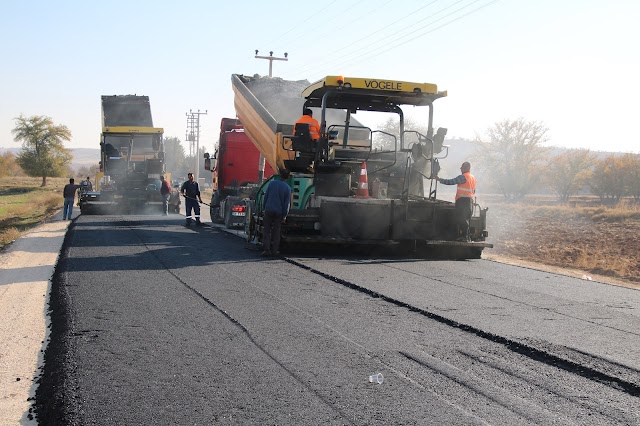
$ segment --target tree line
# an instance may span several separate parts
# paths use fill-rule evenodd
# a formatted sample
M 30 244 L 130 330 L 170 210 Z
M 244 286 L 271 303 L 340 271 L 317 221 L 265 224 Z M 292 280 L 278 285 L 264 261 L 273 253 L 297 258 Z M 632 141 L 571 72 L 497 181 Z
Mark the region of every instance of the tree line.
M 70 149 L 64 147 L 64 143 L 71 140 L 72 135 L 67 126 L 56 124 L 51 117 L 43 116 L 33 116 L 27 117 L 22 115 L 14 119 L 16 124 L 12 131 L 14 141 L 22 144 L 20 152 L 16 155 L 10 152 L 0 154 L 0 177 L 18 177 L 23 176 L 38 177 L 42 179 L 42 186 L 47 186 L 47 177 L 59 177 L 70 176 L 75 173 L 71 169 L 72 154 Z M 195 163 L 195 157 L 185 156 L 185 151 L 179 139 L 175 137 L 165 137 L 164 142 L 166 171 L 177 177 L 185 176 Z M 99 169 L 99 157 L 94 165 L 88 167 L 84 165 L 75 172 L 78 176 L 95 176 Z M 204 177 L 206 172 L 202 169 L 200 174 Z M 204 153 L 203 148 L 200 154 L 201 159 Z
M 575 195 L 588 193 L 598 197 L 603 201 L 617 202 L 624 197 L 632 197 L 640 202 L 640 154 L 611 154 L 604 157 L 599 156 L 587 149 L 569 149 L 553 155 L 552 148 L 544 146 L 548 141 L 548 129 L 541 123 L 518 118 L 513 120 L 507 119 L 496 123 L 488 129 L 485 136 L 477 136 L 474 142 L 477 148 L 472 160 L 484 174 L 483 187 L 501 193 L 505 199 L 516 201 L 524 199 L 528 194 L 553 191 L 563 203 Z M 61 177 L 70 174 L 71 150 L 64 148 L 64 142 L 71 140 L 71 133 L 65 125 L 56 125 L 49 116 L 21 116 L 15 119 L 16 125 L 12 132 L 15 141 L 23 144 L 18 156 L 8 153 L 0 155 L 0 177 L 25 175 L 42 178 L 42 186 L 46 185 L 46 177 Z M 166 170 L 176 178 L 183 177 L 194 168 L 195 157 L 187 156 L 180 140 L 175 137 L 166 137 L 164 141 Z M 390 120 L 382 124 L 381 129 L 391 134 L 399 134 L 399 128 Z M 92 176 L 98 171 L 97 158 L 94 166 L 82 168 L 78 171 L 80 176 Z M 204 147 L 196 155 L 200 155 L 200 176 L 208 176 L 209 172 L 205 171 L 202 159 Z M 407 127 L 426 133 L 417 123 L 408 122 Z
M 617 202 L 623 197 L 632 197 L 640 202 L 640 154 L 611 154 L 604 157 L 599 156 L 587 149 L 570 149 L 554 155 L 549 147 L 543 146 L 548 140 L 548 129 L 541 123 L 520 118 L 513 120 L 504 120 L 495 124 L 488 129 L 485 137 L 476 137 L 477 150 L 474 157 L 489 180 L 488 185 L 499 192 L 508 200 L 521 200 L 528 194 L 541 192 L 545 190 L 553 191 L 560 201 L 566 202 L 574 195 L 589 193 L 598 197 L 603 201 Z

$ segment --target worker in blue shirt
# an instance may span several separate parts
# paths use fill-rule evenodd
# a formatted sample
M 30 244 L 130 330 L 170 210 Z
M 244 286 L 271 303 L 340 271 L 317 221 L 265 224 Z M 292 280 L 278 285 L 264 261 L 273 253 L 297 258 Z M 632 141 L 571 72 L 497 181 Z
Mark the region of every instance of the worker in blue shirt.
M 285 219 L 289 210 L 291 199 L 291 189 L 287 182 L 290 172 L 284 168 L 279 171 L 280 179 L 273 179 L 268 185 L 264 195 L 263 248 L 262 256 L 266 256 L 279 255 L 280 235 L 281 225 Z
M 200 206 L 198 202 L 202 203 L 202 201 L 199 189 L 198 183 L 194 181 L 193 173 L 188 173 L 188 179 L 181 187 L 181 193 L 185 198 L 186 218 L 186 222 L 185 226 L 190 226 L 193 217 L 195 218 L 196 226 L 201 226 L 202 224 L 200 220 Z M 191 214 L 193 209 L 193 215 Z

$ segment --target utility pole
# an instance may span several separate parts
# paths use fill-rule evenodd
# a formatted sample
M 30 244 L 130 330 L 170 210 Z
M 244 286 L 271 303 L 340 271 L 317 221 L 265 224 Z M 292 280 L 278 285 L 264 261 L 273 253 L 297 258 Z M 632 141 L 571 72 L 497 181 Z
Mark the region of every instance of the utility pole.
M 284 52 L 284 58 L 273 57 L 273 51 L 269 51 L 269 56 L 258 56 L 259 51 L 256 48 L 255 53 L 255 58 L 260 59 L 264 59 L 269 60 L 269 77 L 272 77 L 272 65 L 274 60 L 288 61 L 288 53 Z
M 189 148 L 190 156 L 194 156 L 195 160 L 195 164 L 194 177 L 196 182 L 198 182 L 199 176 L 199 165 L 200 161 L 199 154 L 200 122 L 200 115 L 207 115 L 207 109 L 204 113 L 199 111 L 195 112 L 191 110 L 186 114 L 187 118 L 187 134 L 186 138 L 189 143 Z
M 269 51 L 269 56 L 258 56 L 259 50 L 255 49 L 255 58 L 260 59 L 264 59 L 269 61 L 269 77 L 272 78 L 272 65 L 274 60 L 288 61 L 288 54 L 286 51 L 284 54 L 284 58 L 274 57 L 273 55 L 273 51 Z M 260 153 L 258 169 L 258 182 L 262 183 L 264 177 L 264 173 L 265 161 L 264 156 Z

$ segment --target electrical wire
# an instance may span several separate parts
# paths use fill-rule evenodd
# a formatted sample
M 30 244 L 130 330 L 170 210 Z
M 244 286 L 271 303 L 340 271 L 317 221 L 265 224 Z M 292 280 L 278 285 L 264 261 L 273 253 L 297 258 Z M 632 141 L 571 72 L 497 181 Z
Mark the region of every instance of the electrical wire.
M 359 55 L 350 59 L 347 63 L 356 59 L 369 55 L 373 52 L 377 51 L 387 46 L 391 45 L 398 46 L 397 42 L 405 38 L 410 36 L 412 34 L 406 34 L 395 38 L 377 47 L 373 50 Z M 460 8 L 429 23 L 418 28 L 418 31 L 422 30 L 467 8 L 481 0 L 473 0 L 472 2 Z M 419 21 L 422 22 L 426 20 L 434 17 L 444 11 L 460 3 L 465 0 L 460 0 L 452 4 Z
M 385 44 L 370 51 L 357 56 L 348 61 L 340 66 L 341 71 L 345 70 L 372 58 L 374 57 L 378 57 L 382 54 L 397 48 L 399 46 L 398 41 L 407 38 L 413 34 L 408 34 L 394 39 Z M 401 43 L 402 45 L 406 45 L 412 41 L 434 32 L 478 11 L 498 1 L 499 0 L 493 0 L 453 19 L 437 27 L 421 33 Z M 428 24 L 423 26 L 419 30 L 425 29 L 442 20 L 452 16 L 476 3 L 481 0 L 474 0 L 474 1 Z M 384 47 L 391 45 L 389 48 L 382 50 Z M 442 11 L 440 11 L 431 16 L 435 16 Z M 325 75 L 321 71 L 319 75 Z
M 435 3 L 440 0 L 433 0 L 427 4 L 414 10 L 406 15 L 388 24 L 381 28 L 379 28 L 373 32 L 366 35 L 352 42 L 333 52 L 334 54 L 342 51 L 351 47 L 364 40 L 369 40 L 371 36 L 380 34 L 380 32 L 404 20 L 405 19 L 415 15 L 417 13 Z M 292 71 L 295 72 L 304 72 L 309 68 L 314 66 L 306 65 L 302 67 Z M 342 55 L 338 58 L 331 60 L 330 63 L 339 60 L 344 57 L 350 55 L 348 54 Z
M 359 21 L 368 17 L 376 12 L 390 3 L 394 2 L 396 0 L 389 0 L 374 9 L 372 9 L 364 15 L 357 16 L 355 19 L 349 20 L 344 23 L 341 19 L 342 25 L 330 28 L 332 32 L 338 32 L 341 30 L 351 26 L 355 23 Z M 287 47 L 288 51 L 292 51 L 303 43 L 308 43 L 308 40 L 302 40 L 297 36 L 298 42 L 293 44 Z M 364 0 L 355 4 L 354 6 L 363 2 Z M 343 10 L 340 11 L 342 14 Z M 347 10 L 351 8 L 350 6 Z
M 492 4 L 497 2 L 499 0 L 493 0 L 489 2 L 474 9 L 447 22 L 442 25 L 420 34 L 410 39 L 402 44 L 407 44 L 412 41 L 425 36 L 461 19 L 474 13 Z M 362 55 L 359 57 L 366 56 L 365 58 L 359 61 L 344 64 L 344 68 L 346 69 L 370 59 L 374 56 L 378 56 L 391 50 L 396 48 L 398 46 L 391 46 L 391 47 L 380 52 L 376 53 L 377 49 L 364 55 Z M 450 16 L 453 14 L 465 8 L 462 8 L 446 16 Z M 477 0 L 467 6 L 480 1 Z M 360 58 L 354 58 L 354 60 Z M 432 25 L 433 23 L 426 26 Z
M 280 35 L 266 43 L 267 46 L 272 44 L 280 39 L 284 36 L 299 28 L 308 22 L 313 19 L 317 19 L 317 15 L 327 9 L 339 0 L 334 0 L 323 8 L 316 12 L 310 14 L 309 18 L 294 26 Z

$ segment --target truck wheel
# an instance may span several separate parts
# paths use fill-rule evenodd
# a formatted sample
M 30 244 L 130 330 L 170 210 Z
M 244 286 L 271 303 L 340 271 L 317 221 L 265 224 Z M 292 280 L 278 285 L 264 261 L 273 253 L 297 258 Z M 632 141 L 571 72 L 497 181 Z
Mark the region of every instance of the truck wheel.
M 255 238 L 255 233 L 256 229 L 255 224 L 255 220 L 253 216 L 253 211 L 252 202 L 248 202 L 246 207 L 246 211 L 244 229 L 247 242 L 252 242 Z
M 231 229 L 233 227 L 232 223 L 231 214 L 231 210 L 230 208 L 226 208 L 225 210 L 224 221 L 225 226 L 227 229 Z

